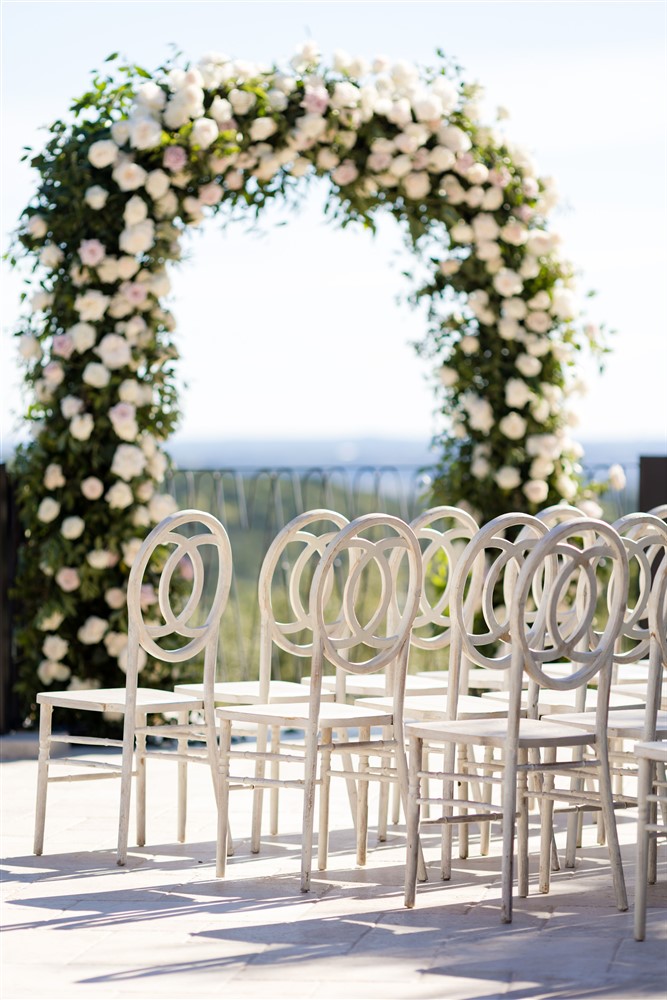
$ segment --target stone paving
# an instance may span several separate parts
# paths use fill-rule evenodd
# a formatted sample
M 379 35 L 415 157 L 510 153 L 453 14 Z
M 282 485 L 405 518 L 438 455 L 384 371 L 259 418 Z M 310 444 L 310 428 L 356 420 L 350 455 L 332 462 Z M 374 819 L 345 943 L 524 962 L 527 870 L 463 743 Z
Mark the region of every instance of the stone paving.
M 214 998 L 226 1000 L 321 998 L 325 1000 L 458 1000 L 478 998 L 663 998 L 667 995 L 667 864 L 661 847 L 658 885 L 650 888 L 647 939 L 637 944 L 632 935 L 632 910 L 620 914 L 614 907 L 606 852 L 589 827 L 576 870 L 555 874 L 550 895 L 536 893 L 516 902 L 513 925 L 501 925 L 498 841 L 495 836 L 490 857 L 480 858 L 473 835 L 469 860 L 456 862 L 452 883 L 440 882 L 437 867 L 437 834 L 424 838 L 430 881 L 419 887 L 415 910 L 404 909 L 402 895 L 404 853 L 403 826 L 392 827 L 386 844 L 376 844 L 372 830 L 367 868 L 355 867 L 353 831 L 343 783 L 333 783 L 334 801 L 329 870 L 314 875 L 310 894 L 299 892 L 300 794 L 287 792 L 281 801 L 281 834 L 265 838 L 260 855 L 248 854 L 250 792 L 237 792 L 231 800 L 236 852 L 224 881 L 214 878 L 215 819 L 209 772 L 203 767 L 190 768 L 188 842 L 175 845 L 175 768 L 162 761 L 149 762 L 148 847 L 131 850 L 126 870 L 115 865 L 118 783 L 109 781 L 63 784 L 50 787 L 44 857 L 31 854 L 36 763 L 8 737 L 4 737 L 2 769 L 2 1000 L 81 1000 L 115 998 Z M 631 903 L 633 896 L 635 815 L 631 810 L 618 817 Z

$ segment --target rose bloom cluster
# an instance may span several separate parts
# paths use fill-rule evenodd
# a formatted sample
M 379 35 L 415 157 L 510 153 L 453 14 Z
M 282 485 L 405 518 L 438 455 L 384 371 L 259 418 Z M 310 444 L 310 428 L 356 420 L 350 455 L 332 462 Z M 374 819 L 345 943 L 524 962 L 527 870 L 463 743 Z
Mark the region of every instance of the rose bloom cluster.
M 126 573 L 147 529 L 175 508 L 172 498 L 159 491 L 168 465 L 154 421 L 161 404 L 156 388 L 176 354 L 167 341 L 174 322 L 163 301 L 170 291 L 165 261 L 179 258 L 182 231 L 240 198 L 265 199 L 310 173 L 328 177 L 350 217 L 369 217 L 382 204 L 397 206 L 405 218 L 430 218 L 441 235 L 439 256 L 433 256 L 431 291 L 436 299 L 448 285 L 466 299 L 460 317 L 445 319 L 453 336 L 438 372 L 454 436 L 474 442 L 468 472 L 471 483 L 490 483 L 508 495 L 520 488 L 529 504 L 539 507 L 553 487 L 565 501 L 575 498 L 577 449 L 568 436 L 571 421 L 564 403 L 573 386 L 562 374 L 573 361 L 572 332 L 579 314 L 570 268 L 559 257 L 559 238 L 545 224 L 556 197 L 552 183 L 538 177 L 532 157 L 481 121 L 477 92 L 444 72 L 426 75 L 410 63 L 377 58 L 371 62 L 337 51 L 330 68 L 324 67 L 318 46 L 311 41 L 298 48 L 286 69 L 268 68 L 210 53 L 193 68 L 137 81 L 133 106 L 120 117 L 93 124 L 84 150 L 91 176 L 82 193 L 82 231 L 74 244 L 60 238 L 57 218 L 44 209 L 29 210 L 22 239 L 39 260 L 40 284 L 29 299 L 33 317 L 17 343 L 42 412 L 63 421 L 75 459 L 67 466 L 51 460 L 42 477 L 43 495 L 36 500 L 37 523 L 60 535 L 63 563 L 42 565 L 71 604 L 85 576 Z M 110 616 L 86 615 L 77 625 L 75 641 L 85 646 L 104 643 L 109 655 L 122 663 L 125 645 L 111 618 L 124 604 L 124 586 L 98 585 Z M 470 375 L 490 330 L 513 363 L 501 386 L 482 392 Z M 49 635 L 39 675 L 43 683 L 69 680 L 66 642 L 55 634 L 62 624 L 57 615 L 47 618 Z M 82 460 L 101 439 L 114 443 L 106 469 L 93 475 Z M 107 512 L 108 538 L 102 547 L 89 531 L 89 515 L 102 505 Z M 74 290 L 68 313 L 52 322 L 60 284 Z M 459 221 L 443 227 L 443 208 Z M 69 374 L 81 371 L 78 386 Z

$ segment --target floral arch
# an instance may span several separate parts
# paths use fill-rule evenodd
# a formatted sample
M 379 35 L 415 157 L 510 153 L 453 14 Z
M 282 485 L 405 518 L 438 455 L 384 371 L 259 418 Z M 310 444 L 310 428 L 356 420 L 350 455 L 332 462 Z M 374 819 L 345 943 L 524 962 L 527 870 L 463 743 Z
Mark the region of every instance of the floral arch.
M 331 211 L 341 224 L 358 223 L 371 229 L 377 212 L 390 212 L 401 224 L 419 272 L 411 300 L 428 304 L 428 328 L 417 350 L 432 359 L 443 424 L 436 438 L 441 456 L 434 473 L 433 500 L 465 504 L 485 520 L 507 509 L 535 510 L 547 503 L 580 498 L 579 449 L 569 438 L 568 396 L 577 385 L 576 358 L 582 347 L 601 352 L 599 331 L 582 320 L 573 287 L 575 276 L 546 220 L 555 200 L 552 183 L 537 176 L 531 157 L 503 139 L 498 124 L 480 121 L 479 94 L 441 54 L 434 70 L 377 60 L 371 65 L 340 53 L 325 67 L 314 43 L 306 43 L 282 70 L 209 54 L 194 68 L 163 67 L 151 74 L 136 66 L 118 66 L 114 74 L 94 76 L 90 90 L 72 105 L 70 122 L 54 122 L 45 149 L 31 160 L 40 177 L 38 190 L 24 216 L 12 262 L 27 258 L 32 267 L 26 299 L 31 309 L 17 333 L 27 383 L 32 439 L 16 456 L 20 509 L 26 533 L 16 591 L 19 610 L 19 690 L 29 714 L 38 687 L 118 684 L 126 644 L 125 587 L 130 564 L 147 529 L 172 509 L 172 499 L 160 491 L 168 462 L 163 446 L 178 419 L 172 318 L 164 302 L 169 291 L 168 262 L 178 260 L 183 232 L 213 214 L 228 219 L 261 211 L 270 198 L 296 199 L 309 175 L 329 178 Z M 162 681 L 147 668 L 146 684 Z

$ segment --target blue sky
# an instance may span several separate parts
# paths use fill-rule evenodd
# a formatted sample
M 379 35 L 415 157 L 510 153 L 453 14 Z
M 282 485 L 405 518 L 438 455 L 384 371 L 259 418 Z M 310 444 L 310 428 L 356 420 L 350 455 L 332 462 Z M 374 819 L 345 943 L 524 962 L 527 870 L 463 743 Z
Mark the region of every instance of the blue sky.
M 657 438 L 666 431 L 667 343 L 663 286 L 666 262 L 665 4 L 661 2 L 368 2 L 122 2 L 2 1 L 2 250 L 34 187 L 29 168 L 18 163 L 23 145 L 41 146 L 40 127 L 65 113 L 70 98 L 84 91 L 92 71 L 114 49 L 150 69 L 168 57 L 172 43 L 192 62 L 211 49 L 249 60 L 284 61 L 307 36 L 316 40 L 328 58 L 336 48 L 368 57 L 381 53 L 427 65 L 439 46 L 463 66 L 465 79 L 484 84 L 489 106 L 504 105 L 510 112 L 509 135 L 533 151 L 542 174 L 555 176 L 562 202 L 552 224 L 563 236 L 563 251 L 581 271 L 580 288 L 597 290 L 588 313 L 618 331 L 605 375 L 589 370 L 590 392 L 579 404 L 579 438 Z M 297 217 L 276 211 L 255 237 L 239 226 L 221 234 L 214 223 L 190 239 L 190 261 L 175 272 L 173 308 L 179 323 L 184 438 L 374 437 L 428 439 L 437 428 L 427 367 L 416 358 L 410 344 L 422 335 L 422 318 L 395 302 L 403 289 L 400 235 L 387 219 L 374 241 L 361 231 L 337 232 L 323 221 L 321 193 L 315 190 Z M 22 403 L 11 335 L 18 315 L 19 281 L 3 268 L 2 346 L 0 353 L 0 401 L 3 437 L 11 438 Z

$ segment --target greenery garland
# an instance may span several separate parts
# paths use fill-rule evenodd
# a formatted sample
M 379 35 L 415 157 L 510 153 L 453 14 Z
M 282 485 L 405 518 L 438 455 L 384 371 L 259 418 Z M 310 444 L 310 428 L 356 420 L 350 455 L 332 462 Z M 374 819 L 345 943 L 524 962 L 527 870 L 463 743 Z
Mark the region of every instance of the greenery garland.
M 30 308 L 17 333 L 30 403 L 26 415 L 34 433 L 15 460 L 24 533 L 17 587 L 20 692 L 27 718 L 34 718 L 35 692 L 45 685 L 74 687 L 118 684 L 126 646 L 125 586 L 130 565 L 148 528 L 174 508 L 172 499 L 160 491 L 169 460 L 162 447 L 178 420 L 172 316 L 163 303 L 169 291 L 168 263 L 180 259 L 183 233 L 213 214 L 230 220 L 258 213 L 274 197 L 293 202 L 310 176 L 329 178 L 329 209 L 340 224 L 358 223 L 372 230 L 378 211 L 398 219 L 420 272 L 411 301 L 428 303 L 428 331 L 416 349 L 433 360 L 443 425 L 432 489 L 433 501 L 464 505 L 484 521 L 509 509 L 534 511 L 551 502 L 582 500 L 578 447 L 571 439 L 567 398 L 577 386 L 577 354 L 583 349 L 603 353 L 600 331 L 582 321 L 574 290 L 573 267 L 560 257 L 558 240 L 546 221 L 555 200 L 552 183 L 538 177 L 531 157 L 502 138 L 498 119 L 492 126 L 480 122 L 479 87 L 467 85 L 440 52 L 434 70 L 376 60 L 372 66 L 339 52 L 328 67 L 310 41 L 281 70 L 209 54 L 195 68 L 162 67 L 155 72 L 117 64 L 111 75 L 94 74 L 91 88 L 71 107 L 71 120 L 54 122 L 45 150 L 31 159 L 41 182 L 25 214 L 10 259 L 32 265 L 25 299 Z M 156 663 L 145 666 L 143 683 L 173 682 Z M 157 599 L 150 581 L 143 592 L 147 608 Z

